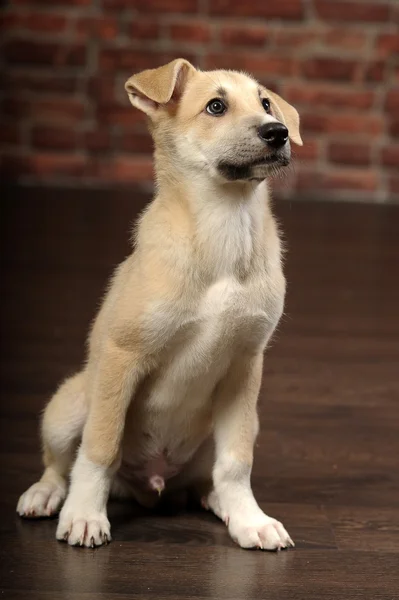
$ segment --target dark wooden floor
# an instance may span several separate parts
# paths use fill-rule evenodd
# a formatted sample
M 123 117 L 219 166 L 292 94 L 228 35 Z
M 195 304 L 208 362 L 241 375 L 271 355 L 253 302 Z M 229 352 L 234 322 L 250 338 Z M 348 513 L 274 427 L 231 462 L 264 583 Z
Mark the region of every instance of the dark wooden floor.
M 111 270 L 127 254 L 130 223 L 146 200 L 131 192 L 107 193 L 41 190 L 7 191 L 1 202 L 1 251 L 2 358 L 0 538 L 1 598 L 24 600 L 212 599 L 393 600 L 399 596 L 399 207 L 283 203 L 275 207 L 285 231 L 288 250 L 286 272 L 289 283 L 286 314 L 267 356 L 260 408 L 262 428 L 257 447 L 253 479 L 254 491 L 262 507 L 284 522 L 297 544 L 296 549 L 278 554 L 239 550 L 230 540 L 223 525 L 206 512 L 154 515 L 125 504 L 112 504 L 110 510 L 114 543 L 94 551 L 77 549 L 55 542 L 55 521 L 22 522 L 14 512 L 18 495 L 39 477 L 41 466 L 37 428 L 39 413 L 60 379 L 77 369 L 83 357 L 85 335 Z

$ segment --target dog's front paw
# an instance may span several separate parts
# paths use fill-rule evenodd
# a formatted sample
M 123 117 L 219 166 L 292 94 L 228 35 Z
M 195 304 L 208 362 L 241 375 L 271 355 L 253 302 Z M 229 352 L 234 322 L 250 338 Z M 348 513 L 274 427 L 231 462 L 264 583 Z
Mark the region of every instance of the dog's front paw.
M 56 533 L 56 538 L 61 541 L 64 541 L 71 545 L 92 548 L 111 542 L 110 525 L 107 516 L 105 512 L 91 511 L 83 510 L 85 511 L 71 512 L 66 505 L 60 515 L 59 522 Z
M 294 543 L 282 524 L 278 521 L 264 514 L 253 518 L 246 518 L 242 515 L 235 517 L 230 516 L 229 523 L 229 533 L 234 541 L 243 548 L 258 548 L 264 550 L 276 551 L 294 546 Z
M 31 486 L 20 498 L 17 507 L 17 511 L 20 516 L 27 518 L 35 518 L 48 517 L 52 516 L 58 512 L 66 495 L 66 486 L 45 481 L 39 481 Z

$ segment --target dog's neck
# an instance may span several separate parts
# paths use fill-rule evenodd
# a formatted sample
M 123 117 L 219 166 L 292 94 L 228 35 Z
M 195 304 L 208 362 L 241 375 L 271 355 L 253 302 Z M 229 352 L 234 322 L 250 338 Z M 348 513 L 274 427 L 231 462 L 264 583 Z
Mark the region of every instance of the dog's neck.
M 168 202 L 178 202 L 185 214 L 190 226 L 193 244 L 200 259 L 211 279 L 228 276 L 245 277 L 252 263 L 259 231 L 263 226 L 268 194 L 266 185 L 253 182 L 223 182 L 206 172 L 190 175 L 169 165 L 168 169 L 158 170 L 158 198 L 166 198 Z

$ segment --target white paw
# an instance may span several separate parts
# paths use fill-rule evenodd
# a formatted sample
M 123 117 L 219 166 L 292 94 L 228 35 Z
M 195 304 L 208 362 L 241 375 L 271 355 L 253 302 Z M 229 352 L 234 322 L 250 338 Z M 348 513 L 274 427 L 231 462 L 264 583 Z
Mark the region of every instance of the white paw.
M 207 510 L 212 510 L 213 513 L 223 521 L 224 521 L 227 526 L 229 520 L 228 515 L 221 508 L 218 496 L 214 490 L 212 490 L 207 497 L 202 497 L 201 502 L 202 506 Z
M 111 541 L 110 526 L 107 516 L 105 512 L 82 510 L 73 512 L 69 511 L 66 505 L 60 515 L 59 522 L 56 533 L 57 540 L 65 541 L 71 545 L 83 546 L 93 548 L 100 545 L 109 543 Z
M 29 518 L 50 517 L 58 512 L 66 495 L 66 486 L 58 485 L 54 483 L 39 481 L 30 487 L 20 498 L 17 505 L 17 511 L 20 516 Z
M 254 517 L 254 519 L 246 518 L 242 515 L 235 518 L 232 515 L 228 521 L 229 533 L 234 541 L 243 548 L 258 548 L 264 550 L 279 550 L 294 546 L 294 543 L 282 524 L 278 521 L 264 514 Z

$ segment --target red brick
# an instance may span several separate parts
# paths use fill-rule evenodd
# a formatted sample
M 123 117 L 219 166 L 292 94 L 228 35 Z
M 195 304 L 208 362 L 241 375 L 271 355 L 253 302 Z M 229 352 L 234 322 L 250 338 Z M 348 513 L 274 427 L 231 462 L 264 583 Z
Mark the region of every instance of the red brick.
M 292 74 L 295 67 L 294 58 L 284 57 L 277 53 L 275 54 L 264 52 L 256 54 L 247 52 L 235 53 L 228 52 L 208 55 L 205 59 L 206 69 L 212 69 L 219 68 L 241 70 L 265 75 L 274 74 L 278 75 L 279 77 Z
M 340 189 L 366 191 L 375 191 L 378 186 L 378 178 L 376 173 L 367 169 L 362 170 L 345 170 L 333 172 L 325 174 L 323 183 L 325 189 L 340 190 Z
M 13 145 L 20 143 L 20 131 L 17 123 L 10 123 L 2 122 L 0 125 L 0 141 L 2 144 Z
M 264 77 L 260 74 L 257 79 L 261 85 L 265 87 L 265 88 L 281 95 L 281 83 L 278 79 L 278 76 L 272 76 L 270 77 L 266 76 Z
M 135 50 L 130 47 L 119 47 L 100 50 L 99 61 L 100 68 L 109 71 L 114 71 L 115 69 L 124 70 L 129 74 L 140 70 L 158 67 L 176 58 L 175 54 L 162 52 L 144 51 Z M 180 57 L 185 58 L 191 62 L 195 62 L 195 56 L 185 52 Z
M 11 64 L 53 65 L 54 66 L 84 66 L 86 59 L 86 49 L 83 45 L 73 44 L 60 44 L 52 42 L 38 42 L 26 40 L 11 40 L 4 45 L 4 56 L 7 62 Z
M 56 121 L 75 122 L 82 120 L 85 115 L 85 105 L 81 102 L 75 99 L 41 100 L 34 99 L 29 100 L 19 97 L 8 96 L 3 101 L 3 108 L 4 114 L 21 118 L 31 118 L 34 120 L 44 122 L 52 122 Z
M 103 0 L 102 5 L 105 10 L 115 10 L 119 11 L 134 8 L 134 0 Z
M 365 64 L 364 73 L 362 79 L 367 82 L 371 82 L 378 81 L 376 82 L 383 81 L 385 76 L 386 62 L 382 61 L 373 61 L 366 65 Z
M 352 60 L 347 60 L 340 58 L 315 57 L 304 61 L 301 69 L 303 75 L 309 79 L 325 79 L 339 81 L 351 81 L 354 79 L 359 68 L 359 62 Z
M 65 32 L 68 22 L 67 18 L 58 14 L 34 13 L 25 13 L 9 12 L 2 15 L 1 22 L 1 29 L 8 31 L 14 30 L 32 32 L 47 33 L 51 34 Z
M 52 7 L 57 6 L 63 6 L 67 7 L 74 6 L 80 7 L 87 6 L 92 3 L 92 0 L 13 0 L 13 4 L 18 5 L 43 6 L 48 6 Z
M 387 92 L 386 97 L 385 104 L 385 108 L 388 113 L 392 114 L 392 116 L 398 116 L 399 108 L 399 87 L 398 87 Z
M 354 51 L 358 53 L 363 51 L 368 41 L 368 37 L 366 33 L 357 30 L 349 29 L 345 29 L 341 26 L 336 28 L 331 28 L 325 32 L 325 33 L 322 37 L 322 42 L 327 46 L 332 48 L 341 49 L 348 51 Z
M 93 154 L 106 152 L 110 149 L 111 145 L 111 137 L 109 131 L 104 131 L 97 130 L 93 131 L 87 131 L 84 135 L 84 147 L 88 150 Z
M 290 50 L 314 45 L 321 37 L 321 32 L 320 28 L 312 27 L 314 28 L 306 28 L 306 26 L 302 26 L 290 27 L 284 26 L 280 29 L 277 29 L 274 33 L 273 42 L 278 47 L 285 47 Z
M 105 123 L 111 125 L 120 125 L 129 127 L 138 123 L 146 123 L 146 118 L 144 114 L 130 105 L 124 106 L 116 104 L 108 104 L 104 105 L 100 105 L 97 110 L 97 120 L 101 123 Z
M 220 32 L 220 39 L 223 44 L 227 46 L 239 46 L 239 45 L 255 47 L 264 46 L 267 39 L 270 39 L 270 34 L 265 26 L 223 26 Z
M 132 157 L 120 156 L 97 165 L 96 174 L 101 180 L 108 180 L 116 182 L 134 182 L 153 181 L 153 162 L 151 157 Z
M 351 143 L 331 142 L 328 148 L 327 156 L 330 162 L 353 165 L 368 165 L 371 161 L 371 145 L 356 143 L 349 142 Z
M 46 75 L 37 74 L 26 71 L 24 72 L 11 72 L 6 76 L 5 88 L 10 92 L 25 92 L 46 93 L 48 92 L 64 94 L 68 94 L 76 92 L 78 83 L 78 78 L 73 76 L 65 76 L 53 73 Z
M 153 144 L 152 139 L 149 133 L 139 132 L 124 132 L 121 136 L 118 143 L 118 147 L 125 152 L 136 154 L 151 154 L 153 151 Z
M 78 38 L 79 39 L 97 38 L 103 40 L 111 40 L 115 39 L 118 33 L 118 25 L 116 19 L 111 17 L 88 17 L 76 20 L 76 30 Z
M 390 122 L 389 129 L 390 135 L 393 137 L 399 137 L 399 119 L 394 119 L 394 120 Z
M 375 191 L 378 186 L 378 178 L 376 173 L 367 169 L 347 169 L 328 171 L 308 170 L 302 169 L 298 174 L 296 183 L 296 187 L 298 191 L 316 194 L 319 192 L 324 192 L 342 191 L 343 196 L 346 190 L 370 192 Z
M 282 198 L 284 199 L 292 197 L 293 183 L 295 179 L 295 174 L 294 170 L 290 169 L 285 172 L 283 177 L 278 177 L 272 178 L 269 182 L 272 192 L 272 196 L 277 199 Z
M 386 166 L 396 168 L 399 172 L 399 144 L 395 144 L 397 145 L 392 145 L 382 148 L 381 153 L 381 160 L 382 164 Z
M 33 155 L 23 156 L 24 155 L 3 154 L 3 172 L 16 176 L 23 175 L 35 175 L 38 180 L 46 180 L 49 178 L 61 176 L 80 176 L 84 174 L 86 162 L 85 157 L 70 154 L 38 153 L 37 152 Z
M 318 140 L 314 139 L 309 139 L 308 137 L 304 140 L 304 144 L 302 147 L 298 146 L 293 147 L 293 153 L 295 158 L 299 158 L 301 160 L 307 160 L 312 161 L 316 160 L 319 156 L 320 152 L 320 144 Z
M 387 58 L 396 54 L 399 54 L 399 33 L 386 33 L 378 36 L 376 43 L 376 48 L 377 52 L 380 57 Z
M 145 0 L 145 3 L 140 0 L 103 0 L 103 5 L 105 9 L 114 10 L 134 9 L 138 10 L 140 15 L 143 13 L 153 13 L 157 14 L 162 13 L 175 13 L 179 14 L 184 13 L 196 13 L 198 10 L 198 0 Z
M 325 84 L 309 84 L 305 85 L 293 84 L 288 84 L 282 87 L 281 95 L 287 100 L 295 104 L 317 107 L 330 107 L 335 110 L 340 109 L 348 109 L 353 108 L 361 110 L 372 108 L 375 98 L 375 93 L 370 90 L 356 90 L 346 87 L 341 87 Z
M 31 133 L 31 142 L 33 147 L 43 149 L 66 150 L 76 149 L 77 143 L 77 133 L 71 128 L 49 127 L 43 126 L 35 126 Z
M 195 20 L 197 21 L 188 21 L 171 24 L 170 29 L 170 36 L 172 40 L 179 41 L 197 43 L 201 43 L 209 41 L 211 36 L 211 32 L 209 24 L 206 22 Z
M 113 76 L 105 75 L 98 75 L 90 78 L 87 81 L 87 94 L 95 104 L 105 104 L 116 103 L 116 88 L 115 79 Z
M 24 27 L 32 32 L 51 33 L 60 33 L 65 32 L 68 24 L 68 20 L 64 16 L 53 14 L 32 14 L 25 17 L 25 22 Z
M 72 99 L 52 100 L 32 101 L 31 112 L 33 118 L 39 118 L 43 120 L 50 120 L 52 119 L 62 121 L 80 121 L 84 118 L 86 111 L 85 104 L 80 101 L 70 98 Z
M 314 0 L 315 9 L 318 16 L 328 21 L 334 21 L 347 22 L 351 21 L 358 22 L 368 22 L 372 23 L 381 22 L 385 22 L 390 20 L 390 7 L 388 3 L 375 2 L 371 3 L 363 1 L 359 2 L 352 2 L 344 0 Z
M 133 39 L 142 40 L 153 39 L 157 39 L 160 34 L 160 25 L 152 19 L 142 19 L 138 20 L 134 20 L 131 24 L 130 29 L 130 34 Z
M 79 176 L 83 175 L 84 173 L 86 161 L 84 157 L 71 155 L 57 155 L 52 153 L 50 154 L 36 154 L 31 160 L 32 170 L 39 175 L 48 176 L 62 175 Z
M 309 169 L 307 168 L 302 168 L 298 170 L 296 181 L 295 184 L 296 191 L 309 193 L 307 192 L 317 193 L 323 190 L 323 174 L 319 171 L 314 168 Z
M 346 134 L 359 134 L 370 137 L 374 137 L 379 135 L 383 132 L 384 126 L 384 119 L 377 115 L 341 114 L 336 114 L 332 113 L 328 115 L 312 113 L 305 113 L 301 112 L 301 122 L 303 130 L 315 132 L 323 132 L 331 134 L 341 133 Z
M 288 0 L 270 1 L 244 2 L 241 0 L 214 0 L 210 5 L 210 13 L 218 15 L 232 17 L 240 17 L 244 16 L 252 18 L 282 19 L 295 20 L 301 20 L 304 16 L 304 8 L 302 0 Z
M 358 30 L 346 29 L 342 27 L 330 27 L 326 31 L 316 25 L 312 27 L 284 27 L 280 30 L 274 31 L 274 42 L 277 47 L 286 47 L 287 49 L 311 47 L 318 43 L 325 45 L 325 47 L 334 49 L 361 53 L 364 49 L 368 40 L 367 34 Z
M 395 194 L 399 195 L 399 175 L 392 175 L 389 179 L 389 187 L 391 194 Z
M 99 180 L 114 182 L 152 181 L 152 143 L 149 134 L 144 133 L 145 115 L 130 105 L 123 89 L 124 80 L 133 73 L 145 68 L 156 67 L 182 54 L 178 47 L 188 48 L 188 59 L 204 68 L 225 67 L 254 72 L 260 81 L 297 107 L 301 116 L 304 146 L 293 150 L 300 185 L 310 194 L 315 188 L 323 191 L 323 197 L 338 196 L 351 188 L 367 196 L 366 188 L 379 183 L 378 176 L 384 176 L 387 184 L 393 186 L 398 168 L 399 122 L 398 89 L 399 81 L 399 35 L 392 26 L 395 0 L 287 0 L 244 3 L 240 0 L 214 0 L 206 6 L 212 15 L 208 21 L 199 0 L 101 0 L 94 11 L 91 0 L 15 0 L 8 2 L 0 24 L 7 32 L 3 42 L 6 69 L 1 82 L 5 91 L 5 122 L 0 129 L 0 140 L 5 144 L 4 153 L 13 156 L 15 170 L 24 168 L 34 182 L 85 176 L 93 185 Z M 304 19 L 304 13 L 315 5 L 327 15 L 323 18 Z M 45 162 L 52 153 L 69 161 L 68 166 Z M 89 70 L 86 66 L 86 50 L 96 38 L 107 43 L 94 43 Z M 285 178 L 281 194 L 291 197 L 294 187 Z M 302 64 L 311 65 L 316 71 L 302 78 Z M 42 162 L 32 163 L 30 147 L 39 153 Z M 383 115 L 380 104 L 381 94 L 387 94 Z M 388 3 L 391 7 L 391 24 L 386 17 Z M 84 152 L 84 157 L 76 157 L 72 150 Z M 31 132 L 30 139 L 23 135 L 28 127 Z M 374 175 L 367 181 L 368 168 Z M 200 43 L 206 47 L 206 52 L 200 51 Z M 320 157 L 323 166 L 316 168 Z

